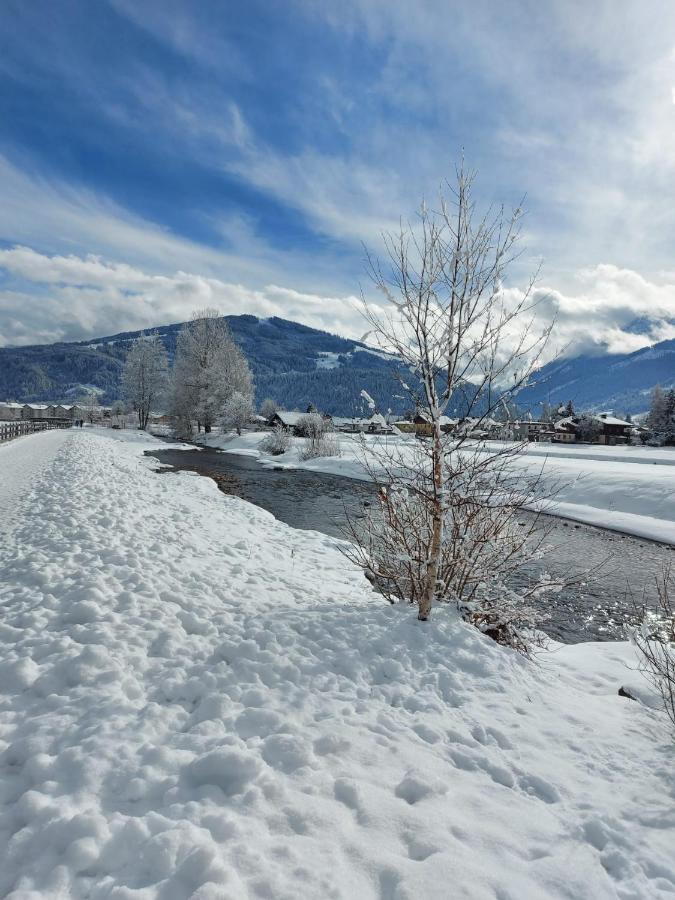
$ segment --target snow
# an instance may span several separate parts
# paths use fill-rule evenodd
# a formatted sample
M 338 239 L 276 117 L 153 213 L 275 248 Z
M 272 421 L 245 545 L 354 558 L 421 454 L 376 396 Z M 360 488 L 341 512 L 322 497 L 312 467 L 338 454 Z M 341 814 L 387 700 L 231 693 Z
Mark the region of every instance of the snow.
M 541 471 L 543 476 L 557 492 L 554 500 L 545 504 L 546 511 L 577 521 L 675 545 L 675 451 L 670 448 L 660 448 L 621 446 L 533 444 L 527 445 L 518 465 L 529 471 Z M 295 439 L 291 450 L 281 456 L 267 457 L 258 453 L 257 448 L 263 434 L 249 433 L 236 440 L 228 435 L 214 434 L 200 442 L 232 452 L 259 455 L 262 464 L 306 469 L 360 479 L 367 479 L 362 460 L 359 440 L 344 434 L 339 436 L 341 456 L 302 461 L 300 457 L 301 439 Z M 366 447 L 382 442 L 390 446 L 400 443 L 400 452 L 406 454 L 405 446 L 415 446 L 413 435 L 366 437 Z M 505 448 L 503 443 L 486 441 L 479 446 L 486 453 Z
M 316 361 L 316 370 L 324 369 L 327 370 L 338 368 L 340 367 L 340 353 L 328 351 L 319 351 L 317 360 Z
M 256 507 L 219 493 L 211 480 L 188 474 L 157 474 L 142 450 L 162 445 L 145 435 L 92 429 L 37 434 L 0 449 L 0 495 L 4 504 L 15 489 L 6 473 L 19 473 L 23 487 L 12 538 L 0 544 L 0 895 L 16 900 L 43 898 L 397 898 L 565 898 L 668 897 L 675 891 L 672 744 L 662 715 L 616 693 L 632 677 L 629 644 L 560 646 L 533 663 L 495 645 L 443 607 L 426 624 L 418 623 L 408 606 L 387 606 L 327 536 L 292 529 Z

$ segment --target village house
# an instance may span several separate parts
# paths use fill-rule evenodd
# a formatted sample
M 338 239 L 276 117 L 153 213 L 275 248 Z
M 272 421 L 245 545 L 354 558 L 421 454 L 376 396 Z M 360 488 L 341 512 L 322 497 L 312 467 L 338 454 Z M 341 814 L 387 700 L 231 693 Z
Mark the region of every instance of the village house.
M 556 433 L 554 427 L 550 422 L 530 420 L 524 420 L 515 424 L 519 427 L 513 429 L 517 440 L 526 440 L 532 442 L 553 442 L 556 438 Z
M 373 416 L 366 418 L 331 417 L 331 422 L 336 430 L 343 433 L 359 433 L 382 434 L 392 433 L 393 429 L 387 422 L 385 418 L 382 414 L 374 414 Z
M 413 432 L 419 436 L 430 436 L 432 432 L 432 427 L 430 423 L 428 414 L 423 411 L 419 411 L 411 421 L 404 420 L 393 423 L 397 429 L 405 433 L 411 433 Z M 455 419 L 445 416 L 441 416 L 440 421 L 442 431 L 447 434 L 451 432 L 459 424 L 459 419 Z
M 553 440 L 560 443 L 575 443 L 577 438 L 575 424 L 572 417 L 567 417 L 567 418 L 559 420 L 554 424 L 555 436 Z
M 0 421 L 14 421 L 22 419 L 22 411 L 24 404 L 8 401 L 0 402 Z
M 45 420 L 54 418 L 54 406 L 49 404 L 28 403 L 23 405 L 21 417 L 26 420 Z
M 629 443 L 632 424 L 624 420 L 614 416 L 611 412 L 603 412 L 593 418 L 601 425 L 601 431 L 596 443 L 612 445 Z
M 308 414 L 300 412 L 294 411 L 277 410 L 269 419 L 269 424 L 275 427 L 279 426 L 288 431 L 296 433 L 301 418 Z

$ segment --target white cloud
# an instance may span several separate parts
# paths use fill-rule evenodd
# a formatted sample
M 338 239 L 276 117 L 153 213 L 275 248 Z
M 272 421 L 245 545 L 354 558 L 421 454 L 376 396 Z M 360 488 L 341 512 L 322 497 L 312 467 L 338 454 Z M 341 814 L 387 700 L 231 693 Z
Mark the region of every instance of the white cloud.
M 178 271 L 167 274 L 151 273 L 130 264 L 108 261 L 98 256 L 48 255 L 23 246 L 0 251 L 0 268 L 12 282 L 12 289 L 0 291 L 0 344 L 24 344 L 98 337 L 126 330 L 148 328 L 188 319 L 195 309 L 214 306 L 224 314 L 250 314 L 262 317 L 277 316 L 357 339 L 365 329 L 356 296 L 333 296 L 299 291 L 272 283 L 258 290 L 210 276 Z M 649 281 L 636 272 L 611 265 L 602 265 L 579 272 L 576 279 L 577 291 L 568 293 L 543 286 L 536 289 L 538 304 L 534 329 L 543 329 L 555 315 L 556 321 L 548 355 L 562 351 L 564 355 L 629 352 L 675 335 L 675 280 Z M 518 288 L 507 288 L 506 295 L 520 296 Z M 640 333 L 635 333 L 635 321 L 639 319 Z
M 296 320 L 317 328 L 329 329 L 354 338 L 364 329 L 353 297 L 328 297 L 300 292 L 273 285 L 256 290 L 215 278 L 178 271 L 170 275 L 151 274 L 129 265 L 104 261 L 99 257 L 49 256 L 25 247 L 0 250 L 0 270 L 33 290 L 10 290 L 0 292 L 0 344 L 30 344 L 44 341 L 73 340 L 102 336 L 125 330 L 143 329 L 188 319 L 194 310 L 213 306 L 224 314 L 249 314 L 265 317 L 277 316 Z

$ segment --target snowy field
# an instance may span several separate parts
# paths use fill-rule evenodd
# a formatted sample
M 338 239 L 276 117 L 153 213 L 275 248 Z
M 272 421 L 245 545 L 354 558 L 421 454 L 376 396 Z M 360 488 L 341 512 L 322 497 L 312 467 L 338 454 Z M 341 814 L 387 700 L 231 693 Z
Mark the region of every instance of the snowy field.
M 325 535 L 292 529 L 256 507 L 218 492 L 212 481 L 194 475 L 152 473 L 153 462 L 141 455 L 154 441 L 142 434 L 92 431 L 41 433 L 0 447 L 0 496 L 13 521 L 0 541 L 0 896 L 18 900 L 57 898 L 338 900 L 484 898 L 492 900 L 672 898 L 675 892 L 675 781 L 672 740 L 659 713 L 616 695 L 620 685 L 637 681 L 628 644 L 556 645 L 535 664 L 499 647 L 440 607 L 429 623 L 418 623 L 410 607 L 388 607 Z
M 528 470 L 542 471 L 543 479 L 560 488 L 553 503 L 546 503 L 547 510 L 565 518 L 675 545 L 675 448 L 576 446 L 533 444 L 527 446 L 519 462 Z M 241 436 L 215 434 L 201 439 L 203 444 L 235 452 L 259 456 L 264 464 L 283 465 L 357 478 L 365 478 L 359 442 L 350 436 L 340 435 L 341 456 L 302 461 L 299 454 L 303 439 L 294 439 L 294 445 L 285 455 L 270 458 L 260 454 L 257 447 L 264 434 L 252 432 Z M 367 442 L 386 440 L 390 445 L 398 440 L 403 447 L 415 438 L 369 438 Z M 483 445 L 486 453 L 505 447 L 502 443 L 488 442 Z

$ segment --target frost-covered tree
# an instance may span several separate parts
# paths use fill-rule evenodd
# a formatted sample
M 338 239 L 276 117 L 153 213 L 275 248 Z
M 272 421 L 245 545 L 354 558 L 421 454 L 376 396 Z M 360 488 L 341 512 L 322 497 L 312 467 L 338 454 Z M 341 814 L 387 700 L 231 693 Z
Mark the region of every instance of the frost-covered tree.
M 332 430 L 330 421 L 317 412 L 309 412 L 300 417 L 296 426 L 296 432 L 307 439 L 307 444 L 301 452 L 302 459 L 310 459 L 319 457 L 340 456 L 339 440 Z
M 278 406 L 276 402 L 272 399 L 268 397 L 263 400 L 260 406 L 260 415 L 269 420 L 277 412 Z
M 385 309 L 363 301 L 364 313 L 370 324 L 369 334 L 382 350 L 395 353 L 417 380 L 401 382 L 401 391 L 430 424 L 430 438 L 405 446 L 383 440 L 364 449 L 364 458 L 375 481 L 382 485 L 379 505 L 362 525 L 355 522 L 356 558 L 391 598 L 407 599 L 417 604 L 419 620 L 427 619 L 436 600 L 456 600 L 471 608 L 470 617 L 485 630 L 507 635 L 512 617 L 506 615 L 505 570 L 535 552 L 517 518 L 520 507 L 537 494 L 538 482 L 511 463 L 522 445 L 512 445 L 486 454 L 465 434 L 445 435 L 442 421 L 457 394 L 466 396 L 475 431 L 504 402 L 510 402 L 538 367 L 551 327 L 537 328 L 533 277 L 521 291 L 503 291 L 505 271 L 518 254 L 517 245 L 523 213 L 519 207 L 510 215 L 500 208 L 479 216 L 472 194 L 474 175 L 461 166 L 449 196 L 440 196 L 436 211 L 423 204 L 417 223 L 385 236 L 387 263 L 369 258 L 371 279 L 385 300 Z
M 593 414 L 585 412 L 578 416 L 576 420 L 575 429 L 577 438 L 581 441 L 591 443 L 597 440 L 602 432 L 602 425 Z
M 151 410 L 165 397 L 168 380 L 168 365 L 166 349 L 157 334 L 146 335 L 142 334 L 132 344 L 126 358 L 122 374 L 122 394 L 128 404 L 137 414 L 139 429 L 146 430 Z
M 225 428 L 234 428 L 239 436 L 242 428 L 249 423 L 254 413 L 254 406 L 251 396 L 243 394 L 236 390 L 228 399 L 225 403 L 222 416 L 222 423 Z
M 86 419 L 91 425 L 101 417 L 101 409 L 98 394 L 96 391 L 92 390 L 85 393 L 80 403 L 83 409 Z
M 664 391 L 658 384 L 652 391 L 650 402 L 650 407 L 646 422 L 653 434 L 654 442 L 662 444 L 675 442 L 675 389 Z
M 282 425 L 277 425 L 273 431 L 267 434 L 265 438 L 261 441 L 259 447 L 262 452 L 272 455 L 280 455 L 288 451 L 292 444 L 292 439 L 290 434 Z
M 205 309 L 194 314 L 192 320 L 183 327 L 178 335 L 173 373 L 173 415 L 182 430 L 191 430 L 193 421 L 197 423 L 198 431 L 202 428 L 208 433 L 221 415 L 227 400 L 236 392 L 252 398 L 253 394 L 252 377 L 246 358 L 235 342 L 226 323 L 217 310 Z

